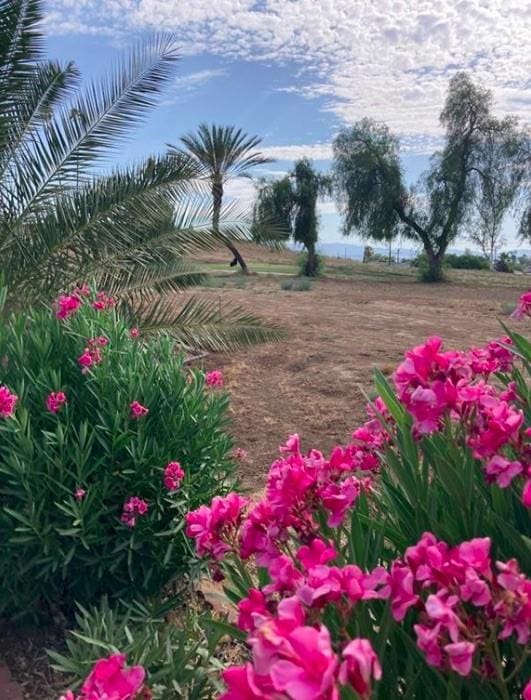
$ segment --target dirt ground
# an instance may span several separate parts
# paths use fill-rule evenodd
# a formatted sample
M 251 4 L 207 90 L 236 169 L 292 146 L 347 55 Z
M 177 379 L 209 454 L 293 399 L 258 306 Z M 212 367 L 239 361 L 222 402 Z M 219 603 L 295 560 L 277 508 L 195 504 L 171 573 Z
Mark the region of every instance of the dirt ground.
M 484 343 L 503 334 L 498 320 L 508 321 L 507 312 L 527 285 L 524 278 L 508 280 L 510 276 L 489 274 L 490 280 L 470 273 L 460 273 L 464 281 L 440 285 L 422 285 L 410 279 L 390 279 L 322 278 L 307 292 L 283 291 L 279 277 L 254 276 L 246 279 L 244 288 L 211 289 L 200 293 L 219 296 L 221 303 L 241 303 L 265 319 L 281 324 L 289 332 L 285 341 L 245 349 L 229 354 L 210 355 L 205 362 L 205 368 L 222 368 L 230 392 L 234 434 L 237 444 L 248 452 L 248 460 L 242 467 L 243 486 L 257 491 L 263 486 L 265 473 L 277 454 L 277 447 L 291 432 L 299 432 L 306 450 L 312 447 L 327 451 L 336 443 L 344 441 L 364 417 L 364 391 L 370 392 L 372 372 L 376 367 L 387 373 L 392 372 L 406 349 L 435 334 L 442 336 L 448 347 L 465 348 L 477 343 Z

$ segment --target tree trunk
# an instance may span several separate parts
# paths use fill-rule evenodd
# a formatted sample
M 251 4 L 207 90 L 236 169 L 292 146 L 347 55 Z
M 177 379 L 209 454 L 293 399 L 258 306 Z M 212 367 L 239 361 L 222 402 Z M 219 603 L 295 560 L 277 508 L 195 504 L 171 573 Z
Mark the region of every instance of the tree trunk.
M 440 282 L 444 281 L 443 268 L 444 251 L 439 251 L 436 253 L 431 250 L 426 251 L 428 262 L 428 266 L 424 277 L 424 281 L 431 282 Z
M 314 245 L 307 245 L 307 259 L 305 269 L 305 276 L 312 277 L 317 276 L 317 257 Z
M 213 200 L 213 208 L 212 225 L 215 232 L 219 232 L 219 226 L 223 195 L 223 184 L 215 181 L 212 185 L 211 189 Z M 232 242 L 227 239 L 224 239 L 226 247 L 230 250 L 233 255 L 233 259 L 229 265 L 232 267 L 239 265 L 243 274 L 250 274 L 247 264 L 240 253 Z

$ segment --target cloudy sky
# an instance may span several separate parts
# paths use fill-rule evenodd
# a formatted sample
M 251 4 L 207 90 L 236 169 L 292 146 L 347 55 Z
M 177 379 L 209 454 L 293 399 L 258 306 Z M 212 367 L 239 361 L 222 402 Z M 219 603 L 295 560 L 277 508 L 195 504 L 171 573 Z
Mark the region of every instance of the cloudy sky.
M 267 169 L 279 173 L 290 169 L 293 159 L 307 154 L 324 170 L 329 164 L 332 137 L 341 127 L 367 115 L 386 122 L 401 139 L 405 169 L 410 180 L 417 177 L 440 142 L 439 116 L 449 79 L 457 70 L 468 70 L 494 93 L 497 112 L 517 114 L 526 123 L 531 123 L 531 1 L 525 0 L 296 0 L 47 0 L 46 28 L 50 55 L 76 61 L 85 76 L 101 73 L 120 51 L 140 36 L 156 31 L 174 32 L 183 55 L 178 71 L 152 118 L 122 155 L 126 159 L 157 151 L 203 121 L 234 124 L 263 137 L 264 151 L 279 160 Z M 321 204 L 324 240 L 341 241 L 340 221 L 331 202 Z M 248 182 L 233 186 L 234 193 L 247 198 L 252 190 Z

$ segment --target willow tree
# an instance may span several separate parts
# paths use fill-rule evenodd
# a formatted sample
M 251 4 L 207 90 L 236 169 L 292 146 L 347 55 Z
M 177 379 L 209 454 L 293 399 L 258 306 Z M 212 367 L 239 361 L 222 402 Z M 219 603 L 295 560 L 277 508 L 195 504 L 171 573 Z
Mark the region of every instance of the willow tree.
M 460 72 L 451 79 L 445 105 L 439 119 L 445 132 L 444 148 L 432 157 L 429 168 L 414 187 L 408 188 L 405 183 L 399 157 L 399 142 L 384 124 L 365 119 L 342 131 L 334 141 L 334 172 L 337 196 L 344 215 L 344 230 L 346 234 L 356 232 L 367 238 L 383 240 L 400 233 L 422 245 L 428 261 L 427 280 L 438 281 L 443 278 L 443 262 L 448 247 L 463 231 L 470 218 L 481 191 L 493 183 L 500 168 L 520 168 L 520 158 L 515 157 L 524 138 L 514 119 L 498 119 L 492 116 L 492 94 L 474 83 L 466 73 Z M 496 142 L 497 156 L 495 169 L 484 155 L 491 141 Z
M 90 279 L 121 299 L 124 309 L 140 317 L 146 328 L 170 328 L 177 338 L 188 344 L 198 344 L 218 349 L 278 335 L 242 309 L 226 309 L 221 317 L 217 302 L 201 300 L 189 301 L 183 307 L 165 295 L 199 283 L 203 275 L 184 261 L 185 254 L 213 245 L 213 233 L 223 240 L 251 236 L 243 222 L 222 221 L 212 232 L 210 201 L 198 183 L 198 167 L 190 156 L 148 158 L 129 166 L 106 168 L 133 127 L 145 120 L 165 84 L 174 73 L 178 56 L 172 36 L 155 36 L 136 46 L 102 78 L 81 89 L 75 64 L 46 60 L 41 32 L 44 3 L 40 0 L 5 0 L 0 3 L 0 284 L 5 285 L 5 312 L 51 301 L 57 294 Z
M 249 170 L 257 166 L 271 161 L 257 150 L 262 138 L 245 134 L 241 129 L 231 126 L 210 125 L 203 123 L 198 128 L 196 133 L 190 133 L 181 137 L 182 147 L 170 146 L 170 153 L 180 156 L 187 155 L 193 158 L 202 176 L 208 180 L 211 189 L 213 210 L 212 215 L 212 228 L 218 235 L 225 185 L 231 178 L 251 177 Z M 231 266 L 239 264 L 243 273 L 248 274 L 248 266 L 233 241 L 227 238 L 224 243 L 233 255 Z

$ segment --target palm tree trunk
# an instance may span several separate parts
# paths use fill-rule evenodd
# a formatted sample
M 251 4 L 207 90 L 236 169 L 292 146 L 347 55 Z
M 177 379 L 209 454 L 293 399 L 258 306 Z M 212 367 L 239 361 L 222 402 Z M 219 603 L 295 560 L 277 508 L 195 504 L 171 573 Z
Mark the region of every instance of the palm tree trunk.
M 222 203 L 223 195 L 223 184 L 218 182 L 214 182 L 211 189 L 213 200 L 213 210 L 212 225 L 215 232 L 219 232 L 219 226 Z M 230 250 L 233 255 L 233 259 L 230 264 L 232 267 L 239 265 L 243 274 L 250 274 L 247 264 L 240 253 L 230 240 L 225 240 L 226 247 Z

